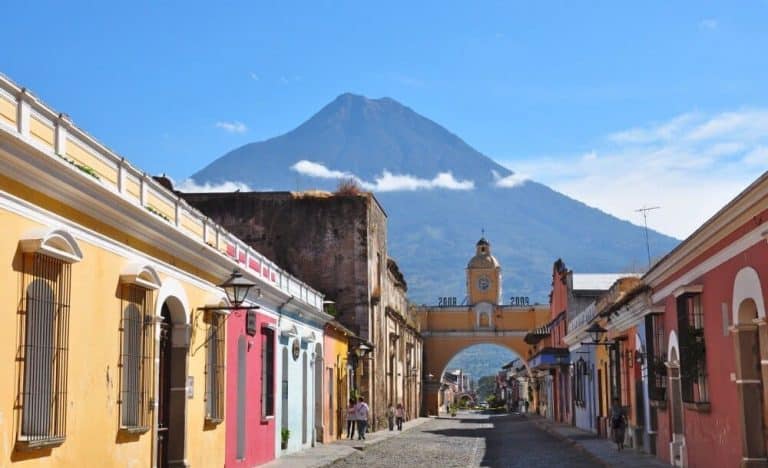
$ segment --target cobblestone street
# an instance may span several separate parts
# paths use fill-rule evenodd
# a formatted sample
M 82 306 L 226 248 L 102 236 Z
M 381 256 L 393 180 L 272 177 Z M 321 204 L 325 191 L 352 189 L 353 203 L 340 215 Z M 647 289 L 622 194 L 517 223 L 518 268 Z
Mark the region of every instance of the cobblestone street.
M 494 467 L 585 467 L 604 466 L 589 456 L 540 429 L 530 421 L 519 416 L 509 415 L 490 415 L 468 412 L 461 413 L 455 418 L 438 418 L 421 425 L 399 436 L 387 440 L 331 464 L 332 468 L 357 467 L 397 467 L 408 466 L 431 467 L 469 467 L 473 466 Z

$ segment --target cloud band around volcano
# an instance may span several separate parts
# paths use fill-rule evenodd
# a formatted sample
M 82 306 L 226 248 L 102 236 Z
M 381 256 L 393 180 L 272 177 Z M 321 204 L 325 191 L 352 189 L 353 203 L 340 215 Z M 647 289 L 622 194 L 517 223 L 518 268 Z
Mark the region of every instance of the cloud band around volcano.
M 409 191 L 439 189 L 456 190 L 471 190 L 475 188 L 474 180 L 457 180 L 451 172 L 441 172 L 431 179 L 426 179 L 406 174 L 394 174 L 384 169 L 381 174 L 375 177 L 373 182 L 366 181 L 350 172 L 334 170 L 316 162 L 305 160 L 301 160 L 291 166 L 290 169 L 302 175 L 315 178 L 345 180 L 354 180 L 362 187 L 367 190 L 379 192 Z

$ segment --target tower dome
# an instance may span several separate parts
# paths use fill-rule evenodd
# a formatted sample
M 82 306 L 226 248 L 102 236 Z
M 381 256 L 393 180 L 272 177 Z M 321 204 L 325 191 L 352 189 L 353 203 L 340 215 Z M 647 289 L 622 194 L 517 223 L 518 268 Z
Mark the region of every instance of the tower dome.
M 495 268 L 499 267 L 499 263 L 495 257 L 491 255 L 490 243 L 483 237 L 476 243 L 476 255 L 470 259 L 467 268 L 475 269 L 484 268 Z

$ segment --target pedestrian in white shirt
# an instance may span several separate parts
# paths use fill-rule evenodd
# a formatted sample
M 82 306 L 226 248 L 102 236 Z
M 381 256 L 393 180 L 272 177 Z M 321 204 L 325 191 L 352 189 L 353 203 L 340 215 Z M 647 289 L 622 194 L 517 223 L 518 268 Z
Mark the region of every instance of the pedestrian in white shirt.
M 361 395 L 358 400 L 356 407 L 358 436 L 358 440 L 365 440 L 365 436 L 368 424 L 369 411 L 369 407 Z

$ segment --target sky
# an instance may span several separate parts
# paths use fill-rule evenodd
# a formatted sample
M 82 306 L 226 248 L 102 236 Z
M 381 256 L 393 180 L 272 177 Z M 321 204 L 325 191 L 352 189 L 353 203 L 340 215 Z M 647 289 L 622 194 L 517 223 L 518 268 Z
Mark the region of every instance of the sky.
M 271 2 L 8 2 L 3 6 L 5 46 L 0 54 L 0 70 L 143 170 L 182 180 L 239 145 L 276 136 L 297 126 L 341 93 L 352 92 L 373 98 L 390 96 L 449 129 L 475 148 L 518 173 L 621 218 L 643 224 L 638 208 L 660 206 L 648 215 L 648 226 L 683 239 L 768 168 L 768 0 L 739 2 L 551 2 Z

